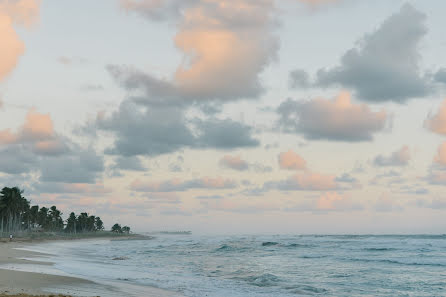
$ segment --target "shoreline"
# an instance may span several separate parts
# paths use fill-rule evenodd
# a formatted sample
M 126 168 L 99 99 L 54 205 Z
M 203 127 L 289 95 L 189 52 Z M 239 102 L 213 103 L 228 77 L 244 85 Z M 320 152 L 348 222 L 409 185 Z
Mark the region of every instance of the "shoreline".
M 50 261 L 42 258 L 50 257 L 54 255 L 31 251 L 33 245 L 58 241 L 70 243 L 69 242 L 74 240 L 78 241 L 117 240 L 121 241 L 130 240 L 149 240 L 154 238 L 152 236 L 136 235 L 103 236 L 93 237 L 92 236 L 71 238 L 52 237 L 38 238 L 14 238 L 14 242 L 9 242 L 9 239 L 4 240 L 0 240 L 0 297 L 7 296 L 19 296 L 23 297 L 40 296 L 62 296 L 66 297 L 81 296 L 97 296 L 106 297 L 111 296 L 115 297 L 125 296 L 164 297 L 179 296 L 178 294 L 151 287 L 138 286 L 130 284 L 118 283 L 111 280 L 108 282 L 104 282 L 96 280 L 88 280 L 81 277 L 70 275 L 64 275 L 63 272 L 56 269 L 52 270 L 53 265 Z
M 58 275 L 54 275 L 31 272 L 20 271 L 2 268 L 0 268 L 0 296 L 6 296 L 12 294 L 28 294 L 28 296 L 37 295 L 47 295 L 52 292 L 45 291 L 45 288 L 49 287 L 55 284 L 76 286 L 86 284 L 92 284 L 93 282 L 79 278 Z M 12 242 L 4 243 L 0 243 L 0 266 L 8 265 L 12 266 L 17 265 L 27 265 L 50 266 L 53 264 L 49 262 L 28 260 L 29 258 L 46 256 L 45 254 L 17 249 L 25 247 L 23 243 Z M 67 291 L 65 296 L 70 296 L 71 292 Z

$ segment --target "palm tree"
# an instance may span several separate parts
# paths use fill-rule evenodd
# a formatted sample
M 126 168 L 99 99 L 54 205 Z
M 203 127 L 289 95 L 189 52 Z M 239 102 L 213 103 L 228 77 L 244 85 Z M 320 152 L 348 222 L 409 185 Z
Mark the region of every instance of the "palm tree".
M 104 230 L 104 226 L 102 220 L 101 221 L 100 217 L 96 217 L 95 224 L 95 228 L 97 231 L 101 231 Z
M 65 232 L 76 233 L 77 229 L 76 228 L 76 220 L 77 222 L 76 216 L 74 212 L 72 212 L 66 222 L 67 222 L 65 229 Z
M 116 223 L 116 224 L 113 225 L 111 229 L 111 232 L 118 233 L 123 233 L 121 226 L 122 225 L 120 225 Z
M 23 191 L 16 187 L 11 188 L 5 187 L 0 191 L 0 205 L 1 227 L 2 233 L 6 228 L 8 232 L 17 231 L 23 229 L 23 218 L 25 214 L 29 209 L 29 201 L 25 199 L 22 195 Z

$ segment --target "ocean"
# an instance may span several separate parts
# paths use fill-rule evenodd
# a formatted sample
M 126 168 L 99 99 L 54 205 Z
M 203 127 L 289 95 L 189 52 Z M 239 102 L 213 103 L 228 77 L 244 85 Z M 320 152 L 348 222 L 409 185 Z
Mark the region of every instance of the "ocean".
M 51 259 L 56 269 L 66 274 L 78 276 L 92 280 L 155 287 L 175 292 L 191 297 L 246 297 L 330 296 L 446 296 L 446 235 L 352 236 L 309 236 L 207 236 L 185 235 L 157 235 L 154 240 L 113 241 L 103 240 L 42 243 L 33 247 L 33 250 L 52 254 Z

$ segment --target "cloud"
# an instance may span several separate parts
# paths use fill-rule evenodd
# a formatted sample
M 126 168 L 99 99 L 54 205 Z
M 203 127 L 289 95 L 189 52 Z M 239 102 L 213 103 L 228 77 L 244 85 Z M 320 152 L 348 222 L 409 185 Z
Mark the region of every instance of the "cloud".
M 36 110 L 32 109 L 26 115 L 24 124 L 15 131 L 11 131 L 10 129 L 0 130 L 0 172 L 14 175 L 26 173 L 34 173 L 40 177 L 40 181 L 45 182 L 86 183 L 94 183 L 99 174 L 103 171 L 103 159 L 100 157 L 91 149 L 86 150 L 74 143 L 69 139 L 56 133 L 50 115 L 37 112 Z
M 326 192 L 319 197 L 316 203 L 316 209 L 322 211 L 342 211 L 355 210 L 359 210 L 363 208 L 360 204 L 356 203 L 347 195 L 342 195 L 336 192 Z
M 25 123 L 23 127 L 22 136 L 24 139 L 37 140 L 46 140 L 52 138 L 54 135 L 54 131 L 53 124 L 51 118 L 49 114 L 42 114 L 32 110 L 27 114 Z
M 424 123 L 425 127 L 435 133 L 443 135 L 446 135 L 446 98 L 442 103 L 439 109 L 436 114 L 428 116 Z
M 72 153 L 49 158 L 45 158 L 41 165 L 41 174 L 40 181 L 45 182 L 80 183 L 95 183 L 100 174 L 104 171 L 104 162 L 103 157 L 99 156 L 91 149 L 86 150 L 78 149 L 72 152 Z
M 293 133 L 302 133 L 308 139 L 343 141 L 348 141 L 352 142 L 361 141 L 369 141 L 373 139 L 373 134 L 384 129 L 388 119 L 387 113 L 383 110 L 377 112 L 371 111 L 367 105 L 363 104 L 356 104 L 351 102 L 351 95 L 347 92 L 343 92 L 334 100 L 329 100 L 321 98 L 305 101 L 294 101 L 290 99 L 284 102 L 279 106 L 278 111 L 280 117 L 278 122 L 279 126 L 283 131 Z
M 219 120 L 221 119 L 210 119 L 204 120 L 196 121 L 196 128 L 200 131 L 200 135 L 197 140 L 198 145 L 204 148 L 227 149 L 231 149 L 244 147 L 246 148 L 259 146 L 259 141 L 252 136 L 253 130 L 252 128 L 241 123 L 233 121 L 229 119 Z
M 148 169 L 143 166 L 143 165 L 139 157 L 135 156 L 126 157 L 120 156 L 115 159 L 115 163 L 112 167 L 112 169 L 122 170 L 141 171 L 145 171 Z
M 220 177 L 214 178 L 205 177 L 198 179 L 193 179 L 184 181 L 177 179 L 173 179 L 165 181 L 159 182 L 143 182 L 139 180 L 135 180 L 130 186 L 130 190 L 138 192 L 180 192 L 187 191 L 191 189 L 230 189 L 235 188 L 237 184 L 233 180 L 225 179 Z
M 244 160 L 239 156 L 235 156 L 228 155 L 224 156 L 220 159 L 220 164 L 222 167 L 234 170 L 241 171 L 245 171 L 250 170 L 259 173 L 271 172 L 272 171 L 272 167 L 258 163 L 251 163 Z
M 361 188 L 361 184 L 359 180 L 348 173 L 345 173 L 340 176 L 336 177 L 335 180 L 336 182 L 343 185 L 343 189 L 345 187 L 359 189 L 357 188 Z
M 47 183 L 41 183 L 35 186 L 36 190 L 41 193 L 64 193 L 69 194 L 67 193 L 78 194 L 84 194 L 95 195 L 93 194 L 101 195 L 110 193 L 113 191 L 109 188 L 107 188 L 102 184 L 94 184 L 72 183 L 73 184 L 67 183 L 59 183 L 49 182 Z
M 441 167 L 446 167 L 446 142 L 443 142 L 439 147 L 437 153 L 437 154 L 434 159 L 434 164 L 435 164 Z
M 4 148 L 0 149 L 0 171 L 4 173 L 11 174 L 17 174 L 26 173 L 37 169 L 39 162 L 35 155 L 28 149 L 22 145 L 12 145 Z
M 436 72 L 434 76 L 434 80 L 437 82 L 446 84 L 446 68 L 441 68 Z
M 376 185 L 380 184 L 382 180 L 386 181 L 386 185 L 389 186 L 393 184 L 400 184 L 406 181 L 402 176 L 402 174 L 394 170 L 390 170 L 390 171 L 379 174 L 378 174 L 368 183 L 371 185 Z
M 240 156 L 234 156 L 226 155 L 220 160 L 220 164 L 224 167 L 240 171 L 244 171 L 249 169 L 249 163 L 244 160 L 242 160 Z
M 426 96 L 430 91 L 430 80 L 427 75 L 421 73 L 419 65 L 420 61 L 419 44 L 428 31 L 425 24 L 426 16 L 407 3 L 399 11 L 391 16 L 375 31 L 366 35 L 358 42 L 359 46 L 348 50 L 343 56 L 338 66 L 326 69 L 320 69 L 317 73 L 317 77 L 314 86 L 321 87 L 339 86 L 354 89 L 358 97 L 364 100 L 375 102 L 392 101 L 402 103 L 410 98 Z
M 68 145 L 65 143 L 68 141 L 56 133 L 54 129 L 52 120 L 49 114 L 42 114 L 33 109 L 28 112 L 24 123 L 17 132 L 13 132 L 9 129 L 4 130 L 0 130 L 0 145 L 10 145 L 15 144 L 29 147 L 36 155 L 59 155 L 69 150 Z
M 128 12 L 136 12 L 142 16 L 153 20 L 158 21 L 169 19 L 178 19 L 181 15 L 181 11 L 185 8 L 192 5 L 198 1 L 196 0 L 184 0 L 180 1 L 176 0 L 120 0 L 120 4 L 122 8 Z
M 194 145 L 195 138 L 190 130 L 187 126 L 183 113 L 179 109 L 173 108 L 160 108 L 158 109 L 142 107 L 129 100 L 125 100 L 121 104 L 118 110 L 108 117 L 99 113 L 96 123 L 98 129 L 113 132 L 116 136 L 113 147 L 106 151 L 107 153 L 118 154 L 125 156 L 147 155 L 152 156 L 176 151 L 185 147 Z
M 434 185 L 439 185 L 443 186 L 446 185 L 446 173 L 445 171 L 431 170 L 429 174 L 425 179 L 429 184 Z
M 201 199 L 205 200 L 212 199 L 222 199 L 225 197 L 221 195 L 206 195 L 204 196 L 198 196 L 194 198 L 198 199 L 202 200 Z
M 309 172 L 294 175 L 285 180 L 276 182 L 268 182 L 264 184 L 263 188 L 266 190 L 276 189 L 284 191 L 326 191 L 335 190 L 339 188 L 334 176 L 330 175 L 325 175 L 317 173 Z
M 14 25 L 19 25 L 28 27 L 36 21 L 38 16 L 40 1 L 34 0 L 16 0 L 12 1 L 0 1 L 0 37 L 2 41 L 0 44 L 0 50 L 1 54 L 0 61 L 0 80 L 4 79 L 16 66 L 20 56 L 25 52 L 25 47 L 14 28 Z
M 433 209 L 446 209 L 446 201 L 443 199 L 435 198 L 437 199 L 430 199 L 432 200 L 424 199 L 419 199 L 416 201 L 416 205 L 419 207 Z
M 259 76 L 265 68 L 275 57 L 278 50 L 278 38 L 273 33 L 274 22 L 273 15 L 274 9 L 273 0 L 248 1 L 244 0 L 197 0 L 193 1 L 177 0 L 156 1 L 152 0 L 121 0 L 122 7 L 129 12 L 135 12 L 151 20 L 171 20 L 177 27 L 177 32 L 174 38 L 175 45 L 183 54 L 183 63 L 177 68 L 172 80 L 159 79 L 147 74 L 144 78 L 127 71 L 125 80 L 132 81 L 134 87 L 144 88 L 150 96 L 169 98 L 178 97 L 189 100 L 212 99 L 232 100 L 240 98 L 250 98 L 259 96 L 264 90 Z
M 301 170 L 306 168 L 306 162 L 303 158 L 293 151 L 289 150 L 288 152 L 283 152 L 279 154 L 279 165 L 281 169 L 296 170 Z
M 411 155 L 410 150 L 408 146 L 403 146 L 402 148 L 388 156 L 382 155 L 380 155 L 376 156 L 373 162 L 375 166 L 381 166 L 379 167 L 390 166 L 404 166 L 408 165 L 408 164 L 411 159 Z
M 402 194 L 419 195 L 426 195 L 430 193 L 429 189 L 422 187 L 419 186 L 421 185 L 409 185 L 411 186 L 405 185 L 407 186 L 402 186 L 400 189 Z
M 289 87 L 293 89 L 299 89 L 297 88 L 305 89 L 310 87 L 311 83 L 309 75 L 306 71 L 300 69 L 296 69 L 296 70 L 291 71 L 289 77 Z
M 131 100 L 124 100 L 117 111 L 108 116 L 99 113 L 93 128 L 108 132 L 112 132 L 116 137 L 114 144 L 106 153 L 120 155 L 128 157 L 140 155 L 155 156 L 174 152 L 185 148 L 200 149 L 206 149 L 211 148 L 224 150 L 242 147 L 254 147 L 259 145 L 259 141 L 252 137 L 252 128 L 243 124 L 227 119 L 222 120 L 213 118 L 204 120 L 188 120 L 185 116 L 185 110 L 169 106 L 163 107 L 143 106 Z

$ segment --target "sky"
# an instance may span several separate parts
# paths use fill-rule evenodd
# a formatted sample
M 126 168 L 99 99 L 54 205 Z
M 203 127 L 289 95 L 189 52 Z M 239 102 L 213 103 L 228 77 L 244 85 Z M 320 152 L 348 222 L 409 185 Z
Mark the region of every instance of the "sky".
M 72 211 L 100 215 L 108 227 L 117 222 L 131 226 L 135 231 L 190 230 L 199 234 L 331 234 L 446 233 L 446 68 L 445 1 L 327 0 L 0 0 L 0 185 L 22 187 L 26 197 L 39 206 L 57 205 L 66 216 Z

